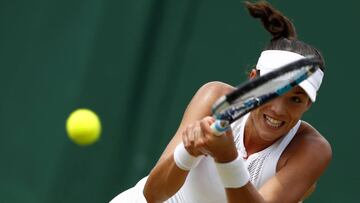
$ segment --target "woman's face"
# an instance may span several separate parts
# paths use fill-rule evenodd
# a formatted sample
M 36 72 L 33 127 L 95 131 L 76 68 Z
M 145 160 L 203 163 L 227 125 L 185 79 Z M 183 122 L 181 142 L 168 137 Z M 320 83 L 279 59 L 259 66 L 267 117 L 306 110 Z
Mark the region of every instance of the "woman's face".
M 297 86 L 287 93 L 263 105 L 251 112 L 250 118 L 252 122 L 252 128 L 260 139 L 267 142 L 271 142 L 277 139 L 290 131 L 302 116 L 304 112 L 308 110 L 311 105 L 311 101 L 306 93 L 301 87 Z

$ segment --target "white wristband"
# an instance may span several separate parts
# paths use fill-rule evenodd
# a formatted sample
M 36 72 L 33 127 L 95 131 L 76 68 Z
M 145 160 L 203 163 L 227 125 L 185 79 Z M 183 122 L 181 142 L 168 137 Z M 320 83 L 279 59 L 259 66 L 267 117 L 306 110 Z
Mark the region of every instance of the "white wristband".
M 176 147 L 173 156 L 174 154 L 174 160 L 176 164 L 179 168 L 183 170 L 188 171 L 192 168 L 193 168 L 198 164 L 201 159 L 201 156 L 195 157 L 188 153 L 183 144 L 183 142 Z
M 236 159 L 230 162 L 226 163 L 215 163 L 218 173 L 222 183 L 225 188 L 239 188 L 243 186 L 249 182 L 250 176 L 248 170 L 245 165 L 244 160 L 240 157 L 242 156 L 238 156 Z

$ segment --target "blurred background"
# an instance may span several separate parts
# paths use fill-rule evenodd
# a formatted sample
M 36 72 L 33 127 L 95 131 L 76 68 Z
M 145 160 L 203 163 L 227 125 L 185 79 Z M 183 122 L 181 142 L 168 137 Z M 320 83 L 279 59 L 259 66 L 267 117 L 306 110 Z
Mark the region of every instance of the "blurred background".
M 0 202 L 9 203 L 26 202 L 30 203 L 95 202 L 107 202 L 122 191 L 132 186 L 141 178 L 148 174 L 176 130 L 187 104 L 197 89 L 206 82 L 217 80 L 236 85 L 246 79 L 246 74 L 257 61 L 260 53 L 271 37 L 263 28 L 260 22 L 250 17 L 240 0 L 219 1 L 215 0 L 138 0 L 134 1 L 96 0 L 1 0 L 0 8 Z M 360 179 L 357 146 L 360 140 L 357 129 L 360 97 L 355 85 L 360 71 L 357 64 L 360 30 L 357 22 L 360 18 L 359 1 L 348 1 L 343 4 L 333 1 L 292 1 L 270 0 L 272 4 L 294 21 L 300 39 L 313 45 L 322 51 L 327 63 L 325 78 L 318 100 L 304 118 L 319 130 L 332 143 L 334 156 L 331 165 L 319 181 L 317 191 L 305 202 L 358 202 L 357 186 Z M 103 131 L 101 139 L 91 147 L 78 147 L 66 137 L 65 124 L 67 116 L 76 108 L 89 108 L 97 112 L 102 121 Z

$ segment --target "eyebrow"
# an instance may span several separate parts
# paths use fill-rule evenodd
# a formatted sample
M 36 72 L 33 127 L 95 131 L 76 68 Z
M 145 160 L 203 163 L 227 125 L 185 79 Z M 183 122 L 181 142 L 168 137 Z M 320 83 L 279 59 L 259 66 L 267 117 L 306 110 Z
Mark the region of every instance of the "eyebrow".
M 305 94 L 306 96 L 306 92 L 302 91 L 299 90 L 299 91 L 294 92 L 294 94 L 299 94 L 300 95 Z

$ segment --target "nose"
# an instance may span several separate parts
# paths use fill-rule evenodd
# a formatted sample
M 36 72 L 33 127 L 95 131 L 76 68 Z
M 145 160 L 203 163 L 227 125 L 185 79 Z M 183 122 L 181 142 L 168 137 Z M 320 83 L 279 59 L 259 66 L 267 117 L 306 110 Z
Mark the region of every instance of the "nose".
M 270 102 L 269 101 L 270 109 L 275 116 L 280 116 L 278 117 L 285 115 L 287 111 L 286 112 L 287 107 L 286 109 L 286 104 L 285 100 L 281 97 L 277 97 L 279 98 L 276 98 Z

